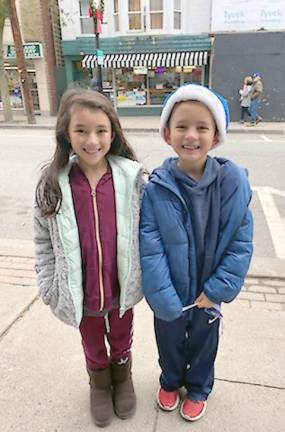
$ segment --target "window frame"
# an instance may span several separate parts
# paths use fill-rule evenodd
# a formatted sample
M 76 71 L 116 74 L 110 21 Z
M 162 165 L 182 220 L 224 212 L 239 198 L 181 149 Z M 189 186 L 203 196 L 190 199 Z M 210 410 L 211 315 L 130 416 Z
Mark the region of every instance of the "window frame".
M 180 9 L 177 9 L 175 3 L 177 2 L 174 0 L 173 7 L 173 30 L 176 31 L 181 31 L 182 29 L 182 0 L 180 0 Z M 178 13 L 180 16 L 180 27 L 178 28 L 175 27 L 175 18 Z
M 79 15 L 80 23 L 81 35 L 87 35 L 94 34 L 94 24 L 93 20 L 88 14 L 88 9 L 87 11 L 87 15 L 82 15 L 82 2 L 83 4 L 84 0 L 79 0 Z M 84 21 L 91 24 L 92 22 L 92 28 L 93 28 L 92 32 L 84 32 L 83 29 L 83 23 Z M 87 3 L 88 2 L 89 4 L 88 0 L 84 1 Z
M 119 13 L 119 0 L 113 0 L 113 16 L 114 32 L 119 32 L 120 30 Z M 117 6 L 117 11 L 115 5 L 115 3 Z M 116 27 L 117 25 L 117 29 Z
M 151 0 L 149 0 L 149 31 L 153 31 L 162 30 L 164 29 L 164 0 L 161 0 L 162 4 L 162 9 L 158 9 L 152 10 L 151 7 Z M 157 14 L 161 14 L 161 27 L 152 28 L 151 26 L 152 20 L 152 16 L 155 15 L 159 15 Z
M 128 14 L 128 32 L 140 32 L 144 31 L 144 24 L 143 15 L 144 11 L 143 6 L 143 0 L 135 0 L 140 2 L 139 3 L 140 10 L 132 11 L 130 11 L 129 6 L 129 1 L 131 1 L 132 0 L 128 0 L 127 10 Z M 130 28 L 130 16 L 133 15 L 140 15 L 140 28 L 133 28 L 135 29 Z

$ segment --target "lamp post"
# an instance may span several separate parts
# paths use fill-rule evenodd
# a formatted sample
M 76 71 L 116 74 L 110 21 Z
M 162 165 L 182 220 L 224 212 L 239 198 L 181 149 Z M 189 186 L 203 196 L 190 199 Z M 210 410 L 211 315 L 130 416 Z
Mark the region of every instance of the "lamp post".
M 102 70 L 101 66 L 103 57 L 102 52 L 100 49 L 99 35 L 102 33 L 102 25 L 104 9 L 104 0 L 89 0 L 89 16 L 93 18 L 94 24 L 95 41 L 97 61 L 97 74 L 98 90 L 102 92 L 103 87 L 102 84 Z

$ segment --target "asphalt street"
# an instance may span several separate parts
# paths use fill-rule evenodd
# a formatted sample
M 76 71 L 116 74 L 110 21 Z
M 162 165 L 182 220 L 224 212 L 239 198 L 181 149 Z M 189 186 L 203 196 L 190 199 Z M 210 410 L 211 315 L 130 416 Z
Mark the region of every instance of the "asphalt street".
M 285 179 L 284 175 L 285 157 L 285 150 L 284 137 L 280 135 L 251 134 L 247 136 L 240 134 L 230 134 L 226 145 L 219 147 L 213 154 L 230 158 L 248 169 L 250 181 L 253 188 L 252 208 L 255 221 L 255 249 L 254 253 L 256 257 L 285 258 L 285 236 L 284 232 L 285 216 Z M 49 130 L 36 130 L 26 129 L 8 130 L 0 129 L 1 154 L 0 165 L 0 239 L 9 239 L 30 240 L 32 235 L 32 208 L 35 186 L 42 164 L 50 158 L 54 150 L 53 132 Z M 135 149 L 139 158 L 149 171 L 160 164 L 166 157 L 173 155 L 172 149 L 162 141 L 158 134 L 152 133 L 128 133 L 127 136 L 129 141 Z

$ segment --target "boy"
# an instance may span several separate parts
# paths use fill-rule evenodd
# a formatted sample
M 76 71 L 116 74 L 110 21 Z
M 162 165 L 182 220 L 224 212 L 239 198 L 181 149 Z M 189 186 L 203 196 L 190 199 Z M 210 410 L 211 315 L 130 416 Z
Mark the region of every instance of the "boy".
M 168 159 L 152 173 L 143 198 L 140 229 L 140 246 L 144 295 L 154 313 L 154 326 L 161 370 L 160 385 L 157 395 L 157 401 L 160 408 L 167 411 L 173 411 L 179 404 L 179 388 L 185 386 L 187 394 L 180 408 L 181 417 L 189 421 L 195 421 L 202 417 L 206 409 L 207 399 L 212 390 L 214 381 L 214 363 L 218 347 L 220 308 L 221 302 L 231 302 L 240 291 L 249 266 L 252 253 L 253 226 L 251 213 L 248 208 L 251 198 L 251 192 L 245 171 L 227 159 L 207 156 L 209 151 L 225 141 L 229 118 L 227 102 L 220 96 L 205 87 L 193 83 L 178 88 L 167 100 L 161 114 L 160 131 L 164 139 L 173 149 L 178 157 Z

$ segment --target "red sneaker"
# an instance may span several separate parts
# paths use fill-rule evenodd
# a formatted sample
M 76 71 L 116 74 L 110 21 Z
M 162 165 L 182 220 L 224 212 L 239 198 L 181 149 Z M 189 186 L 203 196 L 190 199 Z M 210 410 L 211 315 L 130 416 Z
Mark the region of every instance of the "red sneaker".
M 159 406 L 162 410 L 168 411 L 172 411 L 176 409 L 179 403 L 180 397 L 179 399 L 179 394 L 178 390 L 171 391 L 169 392 L 161 388 L 160 387 L 157 393 L 157 402 Z
M 200 419 L 204 414 L 206 410 L 207 402 L 205 401 L 193 401 L 187 398 L 183 401 L 183 402 L 181 406 L 180 413 L 183 418 L 189 421 L 195 421 Z

